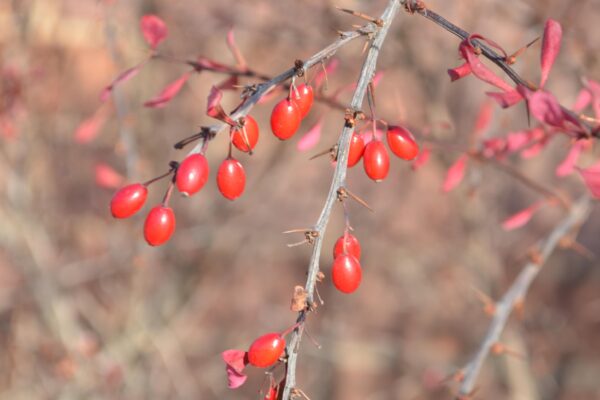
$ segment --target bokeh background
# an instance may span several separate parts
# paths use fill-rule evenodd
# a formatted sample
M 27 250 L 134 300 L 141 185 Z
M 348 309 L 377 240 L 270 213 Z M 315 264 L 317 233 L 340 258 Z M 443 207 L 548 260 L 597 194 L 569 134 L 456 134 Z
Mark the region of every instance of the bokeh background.
M 0 399 L 257 399 L 265 378 L 261 371 L 251 371 L 248 383 L 237 391 L 228 390 L 220 351 L 245 347 L 262 333 L 283 330 L 295 322 L 289 304 L 294 285 L 303 284 L 311 248 L 285 246 L 303 237 L 281 234 L 288 229 L 308 227 L 317 220 L 333 172 L 326 158 L 309 161 L 311 155 L 334 144 L 342 124 L 342 112 L 317 104 L 302 126 L 304 132 L 324 115 L 323 139 L 317 148 L 305 154 L 296 150 L 297 137 L 282 144 L 269 133 L 268 118 L 274 100 L 252 111 L 263 131 L 254 156 L 238 155 L 249 175 L 245 194 L 233 203 L 220 197 L 213 174 L 226 153 L 227 137 L 218 137 L 207 150 L 213 173 L 207 186 L 193 198 L 173 197 L 178 229 L 169 244 L 151 249 L 142 238 L 143 213 L 127 220 L 112 220 L 108 207 L 113 190 L 97 180 L 96 167 L 107 164 L 130 182 L 147 180 L 165 171 L 169 161 L 184 157 L 171 146 L 211 121 L 205 115 L 207 89 L 224 77 L 208 73 L 195 74 L 168 107 L 148 110 L 141 105 L 187 69 L 180 64 L 155 61 L 116 91 L 113 102 L 101 106 L 99 93 L 118 73 L 144 59 L 148 50 L 139 31 L 139 17 L 154 12 L 166 21 L 170 33 L 160 50 L 182 59 L 202 56 L 232 64 L 224 35 L 233 26 L 239 46 L 254 69 L 273 76 L 332 42 L 337 32 L 361 21 L 335 10 L 335 4 L 378 16 L 386 1 L 254 0 L 154 1 L 0 0 Z M 350 206 L 351 222 L 362 245 L 363 284 L 354 295 L 341 295 L 327 278 L 318 288 L 325 303 L 308 321 L 308 331 L 321 348 L 304 338 L 299 362 L 298 385 L 312 399 L 450 399 L 456 386 L 439 382 L 466 364 L 480 343 L 489 322 L 473 287 L 498 299 L 519 271 L 531 246 L 546 235 L 564 214 L 559 208 L 544 207 L 526 227 L 510 233 L 501 229 L 503 219 L 539 199 L 539 195 L 490 166 L 472 163 L 461 187 L 446 195 L 439 190 L 446 170 L 467 146 L 486 87 L 474 78 L 450 84 L 446 69 L 458 65 L 457 40 L 423 18 L 402 13 L 396 20 L 379 60 L 384 76 L 376 94 L 381 118 L 410 125 L 418 137 L 449 144 L 436 147 L 429 163 L 414 173 L 409 164 L 394 160 L 388 180 L 376 185 L 367 179 L 359 165 L 349 173 L 349 187 L 377 210 L 372 214 L 356 204 Z M 600 272 L 598 260 L 561 248 L 550 258 L 530 291 L 520 320 L 512 317 L 502 341 L 524 358 L 500 356 L 488 359 L 479 382 L 478 399 L 600 399 Z M 564 104 L 574 104 L 583 77 L 600 78 L 600 2 L 595 0 L 429 1 L 428 5 L 467 30 L 484 34 L 512 52 L 541 34 L 546 18 L 559 19 L 565 30 L 563 50 L 548 83 Z M 560 138 L 534 160 L 510 159 L 526 175 L 575 198 L 586 191 L 578 176 L 556 179 L 554 169 L 568 151 L 569 141 Z M 358 41 L 339 51 L 340 68 L 329 77 L 330 92 L 357 79 L 363 43 Z M 528 127 L 523 107 L 495 112 L 487 137 Z M 338 206 L 329 225 L 321 262 L 328 277 L 333 242 L 343 232 L 343 212 Z M 595 255 L 599 255 L 600 213 L 596 209 L 582 229 L 578 240 Z M 105 122 L 96 138 L 84 144 L 73 139 L 78 125 L 97 112 Z M 522 57 L 515 68 L 533 82 L 539 79 L 539 43 Z M 148 203 L 159 203 L 165 182 L 153 185 Z M 235 105 L 238 94 L 227 94 L 225 104 Z

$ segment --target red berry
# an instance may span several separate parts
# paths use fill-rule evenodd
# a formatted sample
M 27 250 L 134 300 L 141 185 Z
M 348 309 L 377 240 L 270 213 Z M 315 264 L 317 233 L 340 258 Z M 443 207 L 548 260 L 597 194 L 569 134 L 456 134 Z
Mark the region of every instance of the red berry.
M 116 192 L 113 196 L 110 205 L 112 216 L 115 218 L 126 218 L 131 216 L 141 209 L 146 200 L 148 191 L 146 186 L 139 183 L 135 183 L 123 187 Z
M 251 365 L 262 368 L 269 367 L 276 363 L 281 356 L 285 348 L 285 339 L 278 333 L 268 333 L 256 339 L 251 345 L 248 351 L 248 360 Z
M 302 84 L 296 87 L 298 96 L 296 96 L 296 92 L 292 91 L 293 95 L 293 99 L 297 106 L 300 112 L 301 118 L 304 118 L 309 112 L 313 104 L 314 99 L 314 95 L 312 86 L 308 84 Z
M 275 386 L 276 387 L 271 386 L 268 391 L 264 398 L 264 400 L 276 400 L 277 398 L 277 387 Z
M 226 199 L 233 200 L 239 197 L 243 193 L 246 179 L 243 166 L 236 160 L 232 158 L 228 158 L 222 162 L 219 168 L 217 176 L 217 181 L 218 189 Z
M 237 128 L 233 129 L 232 134 L 232 142 L 235 147 L 244 152 L 254 149 L 258 141 L 259 135 L 259 128 L 257 122 L 250 116 L 246 116 L 245 119 L 244 126 L 247 139 L 247 143 L 244 139 L 243 132 L 242 128 Z
M 356 237 L 349 233 L 341 236 L 336 242 L 334 246 L 334 252 L 333 254 L 334 260 L 339 256 L 344 254 L 348 254 L 354 256 L 358 260 L 360 259 L 361 251 L 360 243 Z M 343 247 L 345 243 L 345 248 Z
M 177 189 L 185 196 L 191 196 L 200 190 L 204 186 L 208 179 L 209 171 L 209 166 L 207 160 L 203 154 L 192 154 L 184 159 L 177 169 L 176 182 Z
M 410 131 L 400 126 L 390 126 L 387 132 L 387 141 L 391 151 L 397 156 L 405 160 L 411 160 L 415 159 L 419 152 L 419 147 Z
M 363 138 L 361 134 L 354 133 L 351 139 L 349 151 L 347 167 L 352 167 L 358 163 L 362 157 L 364 152 L 365 146 Z
M 363 154 L 363 159 L 364 169 L 369 178 L 377 182 L 382 181 L 387 175 L 389 171 L 389 156 L 383 142 L 376 139 L 368 143 Z
M 353 256 L 349 254 L 343 254 L 335 258 L 332 269 L 332 280 L 336 288 L 342 292 L 348 294 L 354 292 L 359 286 L 361 282 L 362 274 L 360 265 L 357 259 Z
M 175 216 L 173 210 L 170 208 L 162 205 L 158 205 L 151 210 L 147 216 L 144 225 L 144 235 L 146 242 L 152 246 L 158 246 L 169 240 L 175 229 Z
M 270 121 L 272 130 L 275 136 L 282 140 L 285 140 L 291 138 L 299 128 L 301 121 L 301 115 L 296 103 L 286 98 L 277 103 L 272 112 Z

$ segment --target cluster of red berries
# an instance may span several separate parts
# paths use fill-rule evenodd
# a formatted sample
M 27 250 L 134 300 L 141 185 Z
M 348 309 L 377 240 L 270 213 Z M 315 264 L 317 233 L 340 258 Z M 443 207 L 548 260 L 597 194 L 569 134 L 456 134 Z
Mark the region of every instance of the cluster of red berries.
M 361 249 L 360 244 L 357 238 L 348 232 L 345 232 L 336 242 L 334 246 L 333 255 L 334 260 L 332 268 L 332 280 L 336 288 L 342 292 L 348 294 L 357 290 L 361 282 L 362 276 L 362 272 L 360 262 Z
M 302 84 L 294 88 L 293 84 L 288 96 L 277 103 L 272 111 L 270 122 L 272 131 L 276 137 L 282 140 L 286 140 L 290 138 L 295 134 L 299 127 L 303 118 L 308 114 L 312 106 L 314 99 L 314 95 L 312 86 L 308 84 Z
M 365 172 L 369 178 L 377 182 L 381 181 L 387 177 L 390 165 L 390 159 L 386 148 L 382 140 L 373 133 L 371 141 L 365 145 L 365 140 L 362 134 L 358 133 L 354 133 L 351 140 L 348 158 L 348 167 L 352 167 L 358 163 L 362 157 Z M 415 159 L 419 152 L 419 147 L 410 131 L 404 127 L 398 126 L 389 126 L 387 130 L 386 137 L 389 148 L 397 157 L 407 161 Z

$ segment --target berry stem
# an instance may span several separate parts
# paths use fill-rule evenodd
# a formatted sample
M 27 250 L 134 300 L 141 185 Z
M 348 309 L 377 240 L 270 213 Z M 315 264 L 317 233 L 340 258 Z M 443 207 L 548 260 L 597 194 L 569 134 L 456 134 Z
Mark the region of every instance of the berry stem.
M 152 184 L 172 174 L 177 170 L 177 166 L 174 166 L 167 172 L 163 174 L 151 179 L 147 181 L 142 183 L 143 186 L 147 187 Z

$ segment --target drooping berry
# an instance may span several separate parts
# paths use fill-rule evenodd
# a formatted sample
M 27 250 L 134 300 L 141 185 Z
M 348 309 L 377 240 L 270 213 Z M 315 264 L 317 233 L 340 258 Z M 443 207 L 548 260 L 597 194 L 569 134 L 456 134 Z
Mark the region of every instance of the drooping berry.
M 403 127 L 399 126 L 389 126 L 387 133 L 387 141 L 391 151 L 398 157 L 408 161 L 415 159 L 419 152 L 419 147 L 410 131 Z
M 272 130 L 275 136 L 282 140 L 286 140 L 290 138 L 295 134 L 299 127 L 301 122 L 301 114 L 295 102 L 287 98 L 283 98 L 274 108 L 272 112 L 270 121 Z
M 146 218 L 144 226 L 144 237 L 148 244 L 152 246 L 158 246 L 169 240 L 175 229 L 175 216 L 172 209 L 163 205 L 159 205 L 153 208 L 152 208 Z
M 123 187 L 114 194 L 111 200 L 110 207 L 113 218 L 127 218 L 133 215 L 142 208 L 146 200 L 148 191 L 146 186 L 140 183 L 135 183 Z
M 342 254 L 335 259 L 332 268 L 332 280 L 336 288 L 342 292 L 348 294 L 354 292 L 360 286 L 362 275 L 361 267 L 357 259 L 353 255 L 347 254 Z
M 257 143 L 259 138 L 259 128 L 257 122 L 250 116 L 245 116 L 244 119 L 244 125 L 243 129 L 240 127 L 234 128 L 232 132 L 232 142 L 235 147 L 244 152 L 248 152 L 251 150 L 253 150 Z M 244 129 L 246 135 L 247 143 L 244 137 Z
M 334 246 L 333 256 L 335 260 L 339 256 L 343 254 L 348 254 L 354 256 L 358 260 L 360 260 L 361 250 L 360 244 L 358 240 L 354 235 L 348 233 L 341 236 L 336 242 Z
M 293 92 L 292 98 L 296 104 L 300 112 L 301 118 L 304 118 L 309 112 L 313 104 L 314 98 L 314 94 L 312 86 L 308 84 L 302 84 L 296 87 L 297 95 L 295 91 L 291 91 Z
M 285 348 L 285 339 L 278 333 L 268 333 L 256 339 L 251 345 L 248 351 L 248 360 L 251 365 L 261 368 L 269 367 L 276 363 L 281 356 Z
M 219 190 L 224 197 L 230 200 L 233 200 L 239 197 L 244 191 L 246 178 L 243 166 L 235 159 L 231 158 L 227 158 L 220 165 L 217 175 L 217 185 Z
M 347 166 L 352 167 L 358 163 L 362 157 L 364 152 L 365 146 L 363 136 L 354 132 L 351 139 L 348 157 L 348 161 Z
M 386 178 L 389 171 L 390 160 L 386 149 L 382 141 L 375 139 L 368 143 L 363 154 L 363 159 L 364 169 L 368 177 L 377 182 L 379 182 Z
M 204 155 L 197 153 L 186 157 L 177 169 L 176 182 L 177 189 L 185 196 L 190 196 L 202 189 L 208 179 L 209 173 L 209 166 L 206 158 Z

